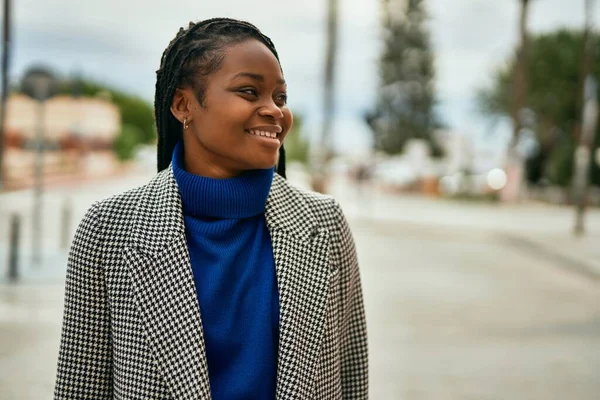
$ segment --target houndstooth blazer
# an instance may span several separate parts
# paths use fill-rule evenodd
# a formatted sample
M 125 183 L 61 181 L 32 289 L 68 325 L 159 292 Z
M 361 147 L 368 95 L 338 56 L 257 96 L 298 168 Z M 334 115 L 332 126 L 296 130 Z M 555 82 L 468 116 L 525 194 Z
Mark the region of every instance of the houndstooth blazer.
M 78 228 L 69 254 L 62 334 L 54 399 L 211 399 L 202 323 L 186 240 L 181 201 L 172 169 L 168 168 L 157 175 L 147 185 L 96 203 L 89 210 Z M 297 190 L 276 174 L 265 208 L 266 221 L 272 240 L 280 300 L 280 334 L 276 399 L 367 399 L 368 381 L 366 327 L 360 279 L 354 243 L 347 223 L 339 207 L 332 197 Z

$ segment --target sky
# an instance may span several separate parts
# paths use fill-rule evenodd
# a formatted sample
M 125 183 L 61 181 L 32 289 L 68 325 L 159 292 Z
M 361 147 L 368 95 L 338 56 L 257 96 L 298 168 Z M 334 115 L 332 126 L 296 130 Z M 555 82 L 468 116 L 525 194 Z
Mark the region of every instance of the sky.
M 325 44 L 326 0 L 253 0 L 220 0 L 212 2 L 184 0 L 106 0 L 100 1 L 54 0 L 13 0 L 13 43 L 10 76 L 15 81 L 21 78 L 25 70 L 33 64 L 46 64 L 65 77 L 76 72 L 135 94 L 152 101 L 154 94 L 155 74 L 163 51 L 178 30 L 189 22 L 220 16 L 244 19 L 256 25 L 272 39 L 279 53 L 288 85 L 289 102 L 293 111 L 306 117 L 305 134 L 315 139 L 320 133 Z M 436 82 L 439 116 L 453 132 L 467 135 L 476 141 L 497 146 L 510 134 L 506 126 L 492 127 L 491 123 L 477 113 L 475 98 L 477 90 L 490 84 L 492 73 L 511 55 L 518 38 L 518 0 L 429 0 L 427 4 L 432 44 L 436 57 Z M 362 120 L 362 114 L 373 107 L 378 87 L 377 62 L 381 50 L 380 33 L 380 0 L 339 0 L 340 14 L 340 44 L 336 69 L 336 112 L 334 120 L 334 142 L 339 150 L 352 153 L 362 153 L 370 144 L 369 130 Z M 584 21 L 584 0 L 532 0 L 529 25 L 532 32 L 541 32 L 563 27 L 580 28 Z M 600 7 L 596 8 L 593 19 L 600 22 Z

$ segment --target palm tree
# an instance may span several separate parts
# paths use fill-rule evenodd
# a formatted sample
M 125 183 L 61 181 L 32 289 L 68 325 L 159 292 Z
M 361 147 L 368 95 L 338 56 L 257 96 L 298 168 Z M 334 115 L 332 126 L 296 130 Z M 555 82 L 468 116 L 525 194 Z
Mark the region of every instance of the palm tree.
M 327 35 L 326 57 L 324 81 L 324 116 L 322 128 L 320 145 L 316 154 L 316 163 L 313 173 L 312 186 L 314 190 L 324 193 L 326 191 L 327 171 L 327 165 L 331 155 L 331 130 L 334 111 L 335 79 L 335 66 L 337 50 L 338 34 L 338 0 L 328 0 Z
M 519 0 L 521 5 L 520 21 L 519 25 L 520 37 L 520 43 L 518 47 L 514 80 L 514 92 L 512 117 L 513 123 L 513 141 L 517 141 L 519 132 L 521 128 L 521 122 L 519 116 L 519 112 L 524 106 L 527 89 L 527 74 L 528 52 L 529 48 L 528 43 L 527 18 L 528 20 L 529 6 L 532 0 Z
M 513 80 L 513 99 L 511 115 L 513 130 L 512 139 L 508 151 L 507 167 L 509 171 L 509 183 L 504 189 L 502 195 L 504 200 L 512 201 L 519 197 L 521 193 L 523 180 L 524 164 L 523 158 L 518 151 L 518 146 L 519 134 L 523 127 L 523 122 L 521 116 L 521 112 L 525 105 L 528 79 L 527 75 L 529 42 L 528 36 L 527 23 L 531 0 L 519 0 L 521 7 L 519 24 L 520 40 L 516 53 L 516 62 Z
M 578 236 L 585 234 L 585 223 L 584 218 L 589 180 L 589 174 L 594 138 L 596 131 L 598 115 L 598 105 L 596 91 L 596 81 L 593 75 L 593 65 L 595 57 L 593 22 L 593 15 L 595 0 L 585 0 L 586 19 L 585 17 L 583 60 L 581 79 L 581 104 L 582 114 L 575 134 L 579 137 L 579 144 L 576 152 L 573 184 L 576 215 L 574 229 L 574 234 Z

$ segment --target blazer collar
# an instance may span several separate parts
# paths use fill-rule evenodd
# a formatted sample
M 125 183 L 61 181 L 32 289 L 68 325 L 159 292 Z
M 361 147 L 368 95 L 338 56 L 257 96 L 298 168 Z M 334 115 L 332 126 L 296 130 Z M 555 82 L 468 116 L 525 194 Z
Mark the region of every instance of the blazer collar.
M 272 186 L 267 201 L 265 211 L 265 215 L 267 226 L 271 232 L 276 229 L 280 229 L 300 240 L 308 240 L 312 238 L 317 234 L 319 227 L 315 217 L 307 205 L 306 200 L 302 198 L 298 192 L 290 187 L 286 180 L 279 175 L 275 174 Z
M 170 166 L 156 175 L 149 183 L 143 191 L 137 209 L 134 226 L 127 245 L 147 254 L 152 254 L 161 249 L 185 231 L 182 203 L 177 184 Z M 270 231 L 280 229 L 301 240 L 309 240 L 318 233 L 319 227 L 316 219 L 303 198 L 295 190 L 290 187 L 285 179 L 275 174 L 265 209 L 265 217 L 267 225 Z

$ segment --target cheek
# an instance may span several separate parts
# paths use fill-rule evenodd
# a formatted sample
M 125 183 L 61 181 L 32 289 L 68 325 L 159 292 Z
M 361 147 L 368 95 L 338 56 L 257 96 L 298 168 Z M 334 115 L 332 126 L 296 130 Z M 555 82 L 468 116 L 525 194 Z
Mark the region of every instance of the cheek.
M 293 116 L 292 112 L 288 109 L 283 111 L 283 126 L 285 127 L 285 131 L 286 135 L 291 129 L 293 125 Z
M 214 141 L 221 143 L 235 143 L 235 141 L 239 141 L 239 135 L 243 130 L 245 118 L 237 117 L 244 114 L 239 108 L 233 107 L 223 107 L 218 110 L 215 108 L 211 109 L 210 117 L 205 119 L 206 124 L 205 125 L 206 131 L 202 133 L 211 138 L 209 140 Z

